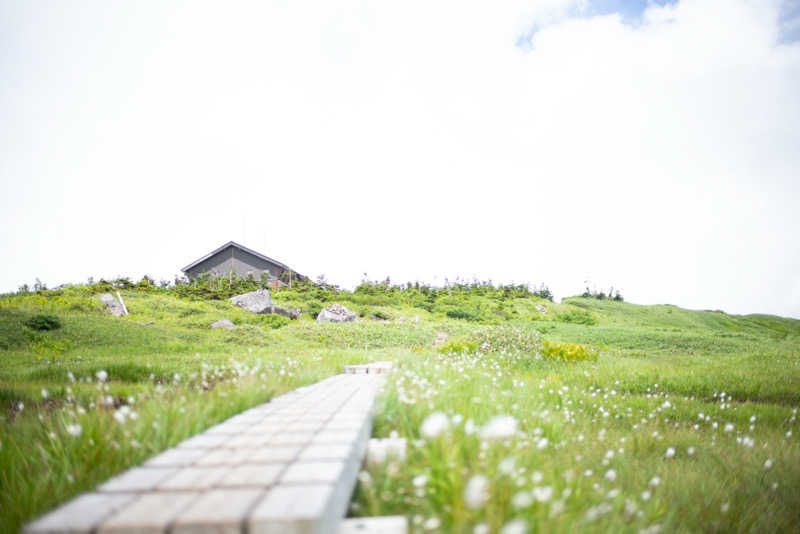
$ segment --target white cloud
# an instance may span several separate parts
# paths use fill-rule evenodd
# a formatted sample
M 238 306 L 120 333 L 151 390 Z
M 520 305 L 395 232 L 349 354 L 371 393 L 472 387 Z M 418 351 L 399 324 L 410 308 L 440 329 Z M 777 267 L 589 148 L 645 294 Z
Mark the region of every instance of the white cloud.
M 62 5 L 45 11 L 24 3 L 4 6 L 12 34 L 0 112 L 9 119 L 0 129 L 0 171 L 4 175 L 0 243 L 3 256 L 19 258 L 0 278 L 4 290 L 38 276 L 52 283 L 119 274 L 165 276 L 232 237 L 311 274 L 323 272 L 336 282 L 353 283 L 365 272 L 398 280 L 463 275 L 548 283 L 561 295 L 578 292 L 584 280 L 620 286 L 629 300 L 748 312 L 765 311 L 799 316 L 800 253 L 792 237 L 800 231 L 797 202 L 800 46 L 779 42 L 779 2 L 685 0 L 673 5 L 651 5 L 634 26 L 616 14 L 588 18 L 589 2 L 551 0 L 494 4 L 474 2 L 334 3 L 241 3 L 223 10 L 215 4 Z M 534 27 L 529 51 L 514 45 Z

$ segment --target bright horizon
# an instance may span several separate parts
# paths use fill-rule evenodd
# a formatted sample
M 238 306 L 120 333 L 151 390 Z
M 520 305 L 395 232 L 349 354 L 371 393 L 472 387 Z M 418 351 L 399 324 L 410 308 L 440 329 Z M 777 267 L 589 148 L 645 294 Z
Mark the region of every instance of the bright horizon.
M 0 275 L 0 292 L 10 292 L 38 277 L 49 286 L 120 276 L 172 279 L 182 267 L 231 240 L 287 264 L 300 273 L 351 288 L 363 278 L 443 284 L 445 277 L 547 285 L 558 298 L 581 293 L 586 282 L 599 289 L 618 288 L 628 302 L 800 317 L 800 0 L 699 0 L 516 0 L 509 2 L 405 2 L 401 4 L 237 2 L 220 9 L 218 3 L 3 2 L 0 7 L 0 254 L 6 261 Z

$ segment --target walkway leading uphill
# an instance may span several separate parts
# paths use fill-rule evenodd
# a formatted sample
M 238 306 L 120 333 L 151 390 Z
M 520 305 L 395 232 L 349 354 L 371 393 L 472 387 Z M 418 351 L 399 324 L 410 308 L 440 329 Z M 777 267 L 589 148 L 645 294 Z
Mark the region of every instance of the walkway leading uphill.
M 355 526 L 358 531 L 369 532 L 369 519 L 356 525 L 343 520 L 371 432 L 373 402 L 391 364 L 387 361 L 372 364 L 345 367 L 345 372 L 281 396 L 237 415 L 109 480 L 90 493 L 83 494 L 30 523 L 24 529 L 25 534 L 156 533 L 186 534 L 211 533 L 285 534 L 298 533 L 333 533 L 349 531 Z M 380 532 L 405 532 L 405 518 L 374 519 Z

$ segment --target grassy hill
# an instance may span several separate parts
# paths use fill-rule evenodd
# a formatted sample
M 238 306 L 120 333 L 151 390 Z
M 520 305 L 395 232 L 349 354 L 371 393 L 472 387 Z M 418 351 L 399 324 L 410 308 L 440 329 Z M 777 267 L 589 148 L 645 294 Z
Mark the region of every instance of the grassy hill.
M 439 288 L 366 282 L 350 293 L 326 284 L 307 284 L 273 293 L 273 302 L 302 308 L 300 320 L 251 314 L 231 305 L 226 297 L 255 287 L 255 282 L 214 280 L 161 288 L 145 279 L 137 284 L 117 281 L 131 315 L 121 318 L 106 315 L 96 296 L 112 287 L 106 282 L 1 296 L 0 306 L 0 531 L 14 532 L 26 520 L 119 471 L 235 413 L 285 391 L 339 372 L 344 365 L 388 358 L 398 363 L 377 406 L 374 436 L 397 434 L 410 439 L 409 457 L 363 471 L 352 508 L 354 514 L 404 513 L 417 531 L 468 532 L 496 532 L 517 519 L 530 531 L 581 532 L 697 531 L 716 532 L 794 531 L 800 518 L 800 450 L 795 416 L 800 400 L 800 321 L 765 315 L 731 316 L 718 311 L 691 311 L 669 305 L 643 306 L 614 300 L 576 297 L 554 304 L 544 288 L 535 291 L 519 286 L 499 288 L 480 283 Z M 330 302 L 340 302 L 361 315 L 357 323 L 319 324 L 310 318 Z M 233 330 L 212 330 L 208 325 L 225 316 L 237 325 Z M 42 330 L 42 314 L 54 317 L 61 327 Z M 437 433 L 420 430 L 425 420 L 439 421 Z M 432 346 L 440 332 L 449 336 L 444 345 Z

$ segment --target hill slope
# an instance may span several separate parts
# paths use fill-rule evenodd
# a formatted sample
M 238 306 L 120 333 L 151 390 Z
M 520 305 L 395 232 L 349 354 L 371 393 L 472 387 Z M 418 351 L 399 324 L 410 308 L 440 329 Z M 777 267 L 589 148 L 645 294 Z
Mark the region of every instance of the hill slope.
M 399 365 L 380 403 L 375 433 L 420 439 L 420 423 L 436 409 L 458 420 L 448 433 L 411 449 L 405 466 L 369 470 L 374 485 L 362 482 L 353 509 L 359 513 L 394 513 L 437 518 L 444 531 L 468 530 L 485 521 L 493 531 L 515 517 L 525 517 L 532 527 L 557 531 L 634 531 L 657 523 L 669 529 L 739 531 L 763 529 L 766 516 L 776 525 L 796 525 L 800 460 L 793 412 L 800 403 L 800 321 L 764 315 L 731 316 L 723 313 L 575 297 L 557 304 L 523 287 L 494 288 L 484 283 L 443 288 L 364 284 L 351 293 L 325 284 L 307 284 L 273 293 L 274 302 L 303 308 L 299 321 L 251 314 L 231 305 L 225 297 L 254 287 L 244 280 L 229 288 L 220 280 L 194 286 L 155 287 L 152 283 L 124 284 L 122 294 L 132 315 L 122 318 L 106 316 L 95 295 L 110 288 L 104 283 L 0 297 L 0 402 L 3 407 L 0 440 L 0 531 L 15 531 L 26 519 L 220 420 L 276 394 L 338 372 L 344 364 L 391 358 Z M 503 413 L 515 419 L 516 433 L 485 448 L 462 425 L 470 418 L 478 426 Z M 310 319 L 322 306 L 337 301 L 360 313 L 357 323 L 323 324 Z M 465 505 L 464 492 L 471 476 L 481 473 L 489 482 L 487 505 L 477 510 Z M 664 465 L 665 447 L 697 448 L 716 460 L 699 467 L 692 457 Z M 534 472 L 544 471 L 562 498 L 528 502 L 519 492 L 543 492 Z M 649 501 L 641 501 L 644 473 L 659 473 L 665 484 Z M 516 489 L 500 461 L 510 456 L 527 481 Z M 61 328 L 38 331 L 30 320 L 41 313 L 56 316 Z M 755 508 L 721 516 L 720 505 L 762 499 Z M 687 479 L 697 481 L 707 503 L 700 507 L 697 491 L 677 492 Z M 235 330 L 211 330 L 209 324 L 223 316 L 236 323 Z M 617 448 L 627 451 L 624 465 L 603 456 Z M 778 478 L 760 476 L 767 453 Z M 584 522 L 586 513 L 609 508 L 597 522 Z M 422 473 L 427 481 L 421 495 L 412 480 Z M 759 449 L 740 445 L 744 438 L 758 440 Z M 449 335 L 444 346 L 432 346 L 440 333 Z M 563 511 L 553 515 L 551 505 L 560 500 Z M 626 499 L 639 503 L 632 516 Z M 603 478 L 613 466 L 616 479 Z

